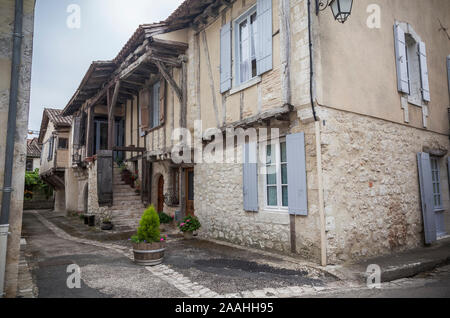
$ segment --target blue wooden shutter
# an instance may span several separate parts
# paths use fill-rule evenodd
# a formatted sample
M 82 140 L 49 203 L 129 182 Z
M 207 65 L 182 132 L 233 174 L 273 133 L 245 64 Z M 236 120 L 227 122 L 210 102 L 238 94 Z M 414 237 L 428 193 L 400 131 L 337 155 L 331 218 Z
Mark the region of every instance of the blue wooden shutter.
M 305 139 L 304 133 L 299 133 L 286 136 L 287 150 L 288 187 L 288 192 L 289 214 L 296 215 L 308 216 L 307 189 L 306 166 Z
M 401 27 L 396 23 L 394 27 L 395 47 L 396 61 L 397 71 L 398 91 L 408 94 L 410 93 L 409 82 L 408 70 L 406 50 L 406 42 L 405 33 Z
M 273 48 L 272 39 L 272 0 L 257 0 L 257 53 L 256 51 L 257 58 L 257 74 L 260 75 L 272 69 L 273 68 L 272 53 Z
M 420 186 L 421 200 L 423 218 L 425 239 L 425 244 L 431 244 L 437 240 L 436 226 L 436 222 L 434 209 L 433 192 L 432 175 L 430 157 L 428 153 L 418 153 L 417 157 L 418 159 L 418 165 Z
M 430 100 L 430 94 L 429 81 L 428 72 L 427 61 L 426 46 L 424 42 L 419 42 L 418 45 L 419 60 L 421 77 L 422 92 L 423 100 L 429 102 Z
M 221 29 L 221 35 L 220 44 L 221 42 L 220 51 L 220 62 L 221 60 L 220 69 L 220 77 L 221 81 L 220 88 L 221 94 L 231 89 L 232 83 L 232 77 L 231 54 L 231 23 L 226 23 Z
M 246 143 L 243 150 L 244 150 L 243 179 L 243 186 L 244 208 L 245 211 L 258 212 L 259 208 L 258 201 L 258 182 L 257 151 L 257 143 Z

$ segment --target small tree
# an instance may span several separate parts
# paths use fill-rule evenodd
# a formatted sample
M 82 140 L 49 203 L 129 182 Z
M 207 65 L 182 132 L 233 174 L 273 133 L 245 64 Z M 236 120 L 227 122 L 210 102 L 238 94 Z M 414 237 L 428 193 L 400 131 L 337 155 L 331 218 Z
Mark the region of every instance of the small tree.
M 159 217 L 153 205 L 152 205 L 146 209 L 141 219 L 138 230 L 136 235 L 132 237 L 132 241 L 136 243 L 146 243 L 161 242 L 160 228 L 160 224 Z

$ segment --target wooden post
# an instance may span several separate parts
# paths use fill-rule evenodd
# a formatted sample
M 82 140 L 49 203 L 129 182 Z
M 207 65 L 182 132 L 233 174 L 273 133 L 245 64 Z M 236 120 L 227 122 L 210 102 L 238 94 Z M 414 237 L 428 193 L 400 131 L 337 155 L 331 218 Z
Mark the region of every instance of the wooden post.
M 110 91 L 109 89 L 107 93 L 108 107 L 108 113 L 109 111 L 108 118 L 108 149 L 111 150 L 115 145 L 115 130 L 114 132 L 115 117 L 114 112 L 115 114 L 115 109 L 120 89 L 121 82 L 119 79 L 116 83 L 112 99 L 111 99 L 110 95 Z
M 86 143 L 85 141 L 86 147 L 86 156 L 88 157 L 92 157 L 93 153 L 94 129 L 94 106 L 92 105 L 88 105 L 87 110 L 87 124 Z

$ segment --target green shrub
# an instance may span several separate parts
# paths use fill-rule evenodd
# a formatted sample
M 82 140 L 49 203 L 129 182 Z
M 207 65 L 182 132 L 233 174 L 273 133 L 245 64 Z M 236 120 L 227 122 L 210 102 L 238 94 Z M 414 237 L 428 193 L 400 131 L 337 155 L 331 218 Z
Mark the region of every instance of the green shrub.
M 161 242 L 160 228 L 160 223 L 158 215 L 153 205 L 151 205 L 144 213 L 139 224 L 139 227 L 137 231 L 137 235 L 133 236 L 131 240 L 136 243 L 146 243 Z
M 167 214 L 163 212 L 160 212 L 159 215 L 160 224 L 168 224 L 172 222 L 172 218 Z
M 193 232 L 199 229 L 200 229 L 201 225 L 197 217 L 193 216 L 186 216 L 179 225 L 179 227 L 182 232 Z

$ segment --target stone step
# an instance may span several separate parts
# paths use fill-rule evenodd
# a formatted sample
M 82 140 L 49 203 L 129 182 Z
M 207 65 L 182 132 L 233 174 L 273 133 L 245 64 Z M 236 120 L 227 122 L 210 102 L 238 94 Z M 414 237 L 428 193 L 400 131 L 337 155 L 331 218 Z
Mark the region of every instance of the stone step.
M 114 199 L 116 199 L 134 197 L 137 199 L 139 199 L 141 198 L 140 194 L 138 194 L 134 191 L 127 192 L 125 191 L 114 192 Z
M 125 202 L 132 201 L 141 201 L 141 197 L 137 195 L 131 195 L 115 194 L 113 198 L 114 202 L 118 202 L 127 201 Z

